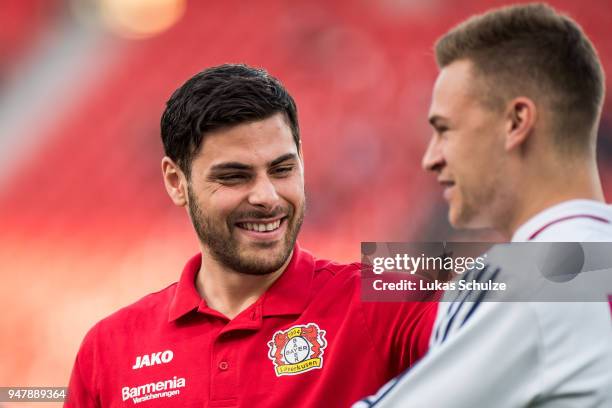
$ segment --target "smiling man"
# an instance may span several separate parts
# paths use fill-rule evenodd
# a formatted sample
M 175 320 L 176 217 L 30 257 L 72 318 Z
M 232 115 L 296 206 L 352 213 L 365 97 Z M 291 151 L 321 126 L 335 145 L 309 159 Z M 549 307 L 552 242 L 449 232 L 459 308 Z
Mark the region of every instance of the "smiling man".
M 264 71 L 241 65 L 224 65 L 205 70 L 184 83 L 170 98 L 160 124 L 166 156 L 162 160 L 163 177 L 168 194 L 175 205 L 185 208 L 199 240 L 200 252 L 186 263 L 178 283 L 152 294 L 102 320 L 88 332 L 78 353 L 70 382 L 67 407 L 284 407 L 343 407 L 368 394 L 411 365 L 425 352 L 436 311 L 435 303 L 365 303 L 360 300 L 360 265 L 345 265 L 315 258 L 296 243 L 305 210 L 303 158 L 295 103 L 282 85 Z
M 179 165 L 168 156 L 161 161 L 168 193 L 177 206 L 187 206 L 190 218 L 201 244 L 203 255 L 201 269 L 207 272 L 198 274 L 196 285 L 210 307 L 232 318 L 260 296 L 266 288 L 282 274 L 290 259 L 304 216 L 305 204 L 303 170 L 300 150 L 282 113 L 276 113 L 268 118 L 208 132 L 202 144 L 201 153 L 191 161 L 190 175 L 182 174 Z M 170 146 L 168 154 L 175 155 Z
M 510 241 L 612 242 L 612 208 L 605 203 L 596 163 L 596 139 L 604 92 L 604 76 L 595 48 L 575 21 L 542 3 L 500 8 L 468 19 L 444 35 L 434 47 L 440 72 L 434 86 L 429 117 L 434 132 L 423 158 L 423 168 L 432 173 L 443 187 L 443 197 L 449 203 L 448 219 L 455 228 L 493 228 Z M 538 302 L 490 301 L 487 295 L 471 297 L 468 291 L 449 294 L 440 305 L 428 353 L 417 366 L 383 387 L 379 394 L 357 403 L 355 407 L 431 407 L 442 408 L 503 407 L 612 407 L 612 334 L 609 301 L 612 297 L 612 288 L 601 285 L 595 273 L 581 271 L 579 284 L 590 292 L 589 302 Z M 522 259 L 513 263 L 492 264 L 472 272 L 471 277 L 496 278 L 499 283 L 533 267 L 537 259 Z M 555 267 L 584 261 L 584 254 L 566 252 L 555 258 Z M 533 283 L 537 281 L 539 270 L 533 273 Z M 521 260 L 529 267 L 516 267 Z

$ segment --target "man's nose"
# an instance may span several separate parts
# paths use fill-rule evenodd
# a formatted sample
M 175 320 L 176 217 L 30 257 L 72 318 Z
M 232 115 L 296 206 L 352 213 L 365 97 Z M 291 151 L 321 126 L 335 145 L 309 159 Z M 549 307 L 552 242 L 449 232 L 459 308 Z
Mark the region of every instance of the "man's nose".
M 445 164 L 445 161 L 440 144 L 436 139 L 432 137 L 430 141 L 422 159 L 422 168 L 427 171 L 437 172 L 443 168 Z
M 275 208 L 278 204 L 280 200 L 276 187 L 272 180 L 268 176 L 263 176 L 257 178 L 253 187 L 249 194 L 248 201 L 251 205 L 269 210 Z

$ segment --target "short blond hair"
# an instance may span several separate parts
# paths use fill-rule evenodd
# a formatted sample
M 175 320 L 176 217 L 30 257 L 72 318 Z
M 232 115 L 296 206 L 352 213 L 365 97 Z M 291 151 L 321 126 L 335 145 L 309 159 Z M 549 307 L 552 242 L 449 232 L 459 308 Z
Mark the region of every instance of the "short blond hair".
M 546 102 L 553 115 L 556 136 L 563 146 L 584 147 L 593 145 L 605 92 L 605 78 L 596 50 L 577 22 L 544 4 L 529 4 L 500 8 L 472 17 L 452 29 L 436 42 L 435 53 L 438 65 L 441 69 L 457 60 L 466 59 L 473 63 L 474 75 L 486 85 L 485 102 L 492 107 L 498 106 L 517 96 L 528 96 L 539 102 Z M 585 133 L 591 136 L 585 140 Z

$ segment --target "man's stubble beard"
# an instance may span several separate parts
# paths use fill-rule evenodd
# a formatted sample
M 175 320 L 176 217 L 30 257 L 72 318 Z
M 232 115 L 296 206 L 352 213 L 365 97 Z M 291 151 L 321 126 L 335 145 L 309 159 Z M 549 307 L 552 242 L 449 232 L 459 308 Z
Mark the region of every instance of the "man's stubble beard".
M 239 218 L 234 215 L 227 220 L 227 224 L 221 225 L 205 215 L 202 209 L 198 206 L 196 198 L 193 194 L 192 189 L 188 186 L 188 207 L 191 220 L 201 243 L 209 249 L 209 255 L 222 265 L 239 273 L 251 275 L 264 275 L 272 273 L 281 268 L 286 262 L 293 249 L 304 218 L 305 208 L 305 200 L 301 207 L 296 210 L 293 206 L 289 206 L 286 217 L 287 229 L 282 245 L 285 245 L 275 259 L 262 259 L 258 256 L 248 257 L 241 254 L 239 241 L 232 235 L 232 229 L 236 228 L 234 220 Z M 256 210 L 240 214 L 241 217 L 259 218 L 270 217 L 270 213 L 266 214 Z M 262 243 L 262 249 L 269 245 Z M 276 215 L 276 210 L 272 216 Z

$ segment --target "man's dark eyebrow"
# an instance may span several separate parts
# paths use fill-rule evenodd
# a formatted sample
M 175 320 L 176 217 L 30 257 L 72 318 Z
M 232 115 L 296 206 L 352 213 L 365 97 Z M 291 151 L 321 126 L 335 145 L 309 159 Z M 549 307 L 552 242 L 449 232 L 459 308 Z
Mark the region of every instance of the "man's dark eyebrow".
M 245 171 L 252 170 L 254 167 L 238 162 L 223 162 L 215 165 L 211 167 L 210 172 L 215 173 L 228 170 L 240 170 Z M 296 154 L 292 153 L 287 153 L 275 159 L 268 164 L 269 167 L 273 167 L 281 163 L 289 160 L 293 160 L 297 158 Z
M 213 166 L 212 166 L 210 171 L 213 172 L 217 172 L 227 170 L 251 170 L 253 166 L 246 165 L 242 163 L 238 162 L 226 162 L 224 163 L 217 164 Z
M 294 160 L 297 158 L 296 154 L 292 153 L 287 153 L 275 159 L 269 163 L 269 167 L 273 167 L 283 162 L 290 160 Z

